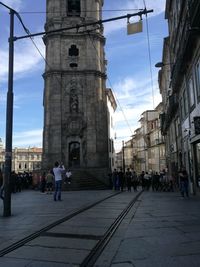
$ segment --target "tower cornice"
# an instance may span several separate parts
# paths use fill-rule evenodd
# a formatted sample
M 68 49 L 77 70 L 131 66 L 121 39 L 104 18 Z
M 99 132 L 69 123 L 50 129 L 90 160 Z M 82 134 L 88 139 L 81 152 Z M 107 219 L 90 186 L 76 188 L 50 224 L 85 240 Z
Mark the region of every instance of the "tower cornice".
M 43 78 L 45 78 L 49 76 L 51 77 L 53 74 L 56 75 L 62 75 L 60 76 L 67 75 L 73 76 L 80 75 L 78 76 L 82 75 L 84 76 L 89 75 L 93 75 L 104 78 L 106 79 L 107 77 L 108 76 L 104 73 L 100 71 L 95 70 L 91 70 L 87 69 L 89 70 L 78 70 L 74 71 L 68 70 L 50 70 L 46 71 L 43 75 Z

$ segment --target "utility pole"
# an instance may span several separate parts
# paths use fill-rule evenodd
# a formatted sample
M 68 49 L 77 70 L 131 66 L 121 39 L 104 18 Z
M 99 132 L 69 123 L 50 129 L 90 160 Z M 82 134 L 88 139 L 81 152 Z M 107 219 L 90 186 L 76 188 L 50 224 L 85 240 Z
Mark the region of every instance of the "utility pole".
M 146 10 L 146 8 L 138 13 L 130 14 L 124 16 L 116 17 L 91 23 L 81 24 L 74 26 L 63 28 L 58 29 L 47 32 L 43 32 L 32 34 L 28 34 L 24 36 L 14 37 L 14 15 L 16 15 L 20 21 L 25 31 L 28 32 L 24 25 L 19 15 L 15 10 L 1 2 L 0 4 L 9 10 L 10 14 L 10 26 L 9 49 L 9 59 L 8 82 L 7 100 L 6 117 L 6 137 L 5 158 L 4 181 L 4 211 L 3 215 L 6 217 L 11 216 L 11 190 L 10 186 L 11 182 L 12 160 L 12 146 L 13 124 L 13 77 L 14 55 L 14 41 L 21 39 L 29 38 L 46 34 L 59 32 L 74 29 L 84 28 L 88 26 L 97 25 L 101 25 L 104 23 L 122 19 L 126 18 L 129 19 L 134 16 L 138 16 L 142 17 L 142 15 L 153 12 L 153 10 Z M 125 169 L 124 155 L 123 159 L 124 171 Z
M 12 159 L 12 143 L 13 121 L 13 73 L 14 51 L 14 19 L 15 11 L 11 8 L 5 5 L 1 2 L 0 3 L 0 4 L 9 9 L 10 13 L 10 27 L 9 48 L 9 60 L 8 81 L 7 101 L 6 116 L 6 137 L 5 158 L 4 180 L 4 209 L 3 216 L 7 217 L 11 215 L 11 186 L 10 188 L 11 181 Z

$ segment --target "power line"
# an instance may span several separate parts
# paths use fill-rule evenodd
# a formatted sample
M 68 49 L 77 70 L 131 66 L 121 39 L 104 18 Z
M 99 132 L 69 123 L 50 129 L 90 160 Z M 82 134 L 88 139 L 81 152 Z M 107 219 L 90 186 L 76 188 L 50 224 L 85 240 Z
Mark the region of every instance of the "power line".
M 136 13 L 129 14 L 122 16 L 109 18 L 109 19 L 100 20 L 93 22 L 78 24 L 77 24 L 74 26 L 66 27 L 54 30 L 41 32 L 29 35 L 22 36 L 18 37 L 14 37 L 14 41 L 21 39 L 23 39 L 31 37 L 43 35 L 47 34 L 56 33 L 69 30 L 76 29 L 77 31 L 81 28 L 85 28 L 85 27 L 97 25 L 101 25 L 104 23 L 105 23 L 118 20 L 125 19 L 129 19 L 134 16 L 137 16 L 142 17 L 142 15 L 153 12 L 153 10 L 147 10 L 145 9 Z
M 117 101 L 119 107 L 124 117 L 125 121 L 126 122 L 129 129 L 131 133 L 132 136 L 133 134 L 132 130 L 131 128 L 126 117 L 124 112 L 118 99 L 115 93 L 112 85 L 110 80 L 108 76 L 107 75 L 107 79 L 109 83 L 115 98 Z M 101 58 L 99 57 L 98 52 L 96 48 L 92 39 L 91 38 L 90 34 L 88 33 L 89 36 L 92 44 L 96 52 L 97 56 L 99 59 L 102 66 L 104 66 L 104 65 Z
M 154 90 L 153 86 L 154 88 L 153 81 L 152 66 L 151 50 L 150 47 L 149 29 L 148 20 L 147 12 L 146 15 L 146 22 L 147 34 L 148 50 L 149 63 L 150 73 L 151 82 L 152 96 L 153 109 L 155 108 L 154 97 Z M 143 0 L 144 6 L 145 10 L 146 9 L 146 5 L 145 0 Z
M 89 12 L 87 13 L 105 12 L 117 12 L 121 11 L 120 12 L 124 11 L 128 12 L 126 11 L 140 11 L 144 9 L 135 9 L 131 8 L 133 9 L 107 9 L 103 10 L 105 9 L 99 10 L 82 10 L 83 14 L 85 11 L 85 13 Z M 38 11 L 22 11 L 18 13 L 21 14 L 60 14 L 60 12 L 54 12 Z
M 149 11 L 145 9 L 141 12 L 139 12 L 134 14 L 130 14 L 123 16 L 112 18 L 104 20 L 100 20 L 96 22 L 83 24 L 78 25 L 66 28 L 62 28 L 57 30 L 53 30 L 48 32 L 44 32 L 35 34 L 31 34 L 29 30 L 25 27 L 19 14 L 17 14 L 18 17 L 24 29 L 27 34 L 26 36 L 16 37 L 14 39 L 15 41 L 19 39 L 28 38 L 30 38 L 40 55 L 44 60 L 49 68 L 50 70 L 51 68 L 39 49 L 35 43 L 33 39 L 33 36 L 37 36 L 41 35 L 45 33 L 45 34 L 49 33 L 60 32 L 64 30 L 75 29 L 77 29 L 77 33 L 78 33 L 79 28 L 88 26 L 93 25 L 100 25 L 104 23 L 104 22 L 108 22 L 125 18 L 129 18 L 133 16 L 137 16 L 137 15 L 141 17 L 144 14 L 146 14 L 150 12 L 153 12 L 153 10 L 149 10 Z M 115 94 L 113 89 L 112 90 L 117 101 L 121 111 L 127 124 L 131 133 L 132 136 L 133 134 L 132 130 L 131 128 L 126 117 L 124 112 L 118 99 Z M 99 57 L 99 56 L 89 33 L 91 31 L 86 31 L 88 34 L 92 43 L 93 47 L 94 47 L 98 57 Z M 107 77 L 109 83 L 111 88 L 113 88 L 109 77 Z M 103 63 L 100 57 L 99 59 L 100 60 L 102 67 L 103 65 Z M 61 83 L 58 79 L 57 76 L 56 78 L 60 85 L 61 85 Z M 92 30 L 92 31 L 97 29 L 98 28 Z M 84 33 L 84 31 L 80 32 L 83 33 Z

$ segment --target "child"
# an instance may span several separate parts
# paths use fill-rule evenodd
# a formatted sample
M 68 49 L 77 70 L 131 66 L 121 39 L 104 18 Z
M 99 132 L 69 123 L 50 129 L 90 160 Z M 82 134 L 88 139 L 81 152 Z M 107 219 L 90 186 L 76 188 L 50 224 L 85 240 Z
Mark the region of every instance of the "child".
M 66 182 L 68 182 L 68 184 L 71 184 L 71 176 L 72 174 L 69 168 L 66 173 Z

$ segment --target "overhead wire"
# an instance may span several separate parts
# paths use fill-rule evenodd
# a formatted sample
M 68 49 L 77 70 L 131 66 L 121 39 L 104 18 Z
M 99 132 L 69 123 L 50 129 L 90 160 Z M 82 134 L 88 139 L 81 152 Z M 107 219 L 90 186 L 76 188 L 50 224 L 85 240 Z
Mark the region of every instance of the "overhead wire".
M 124 117 L 126 123 L 131 133 L 132 136 L 133 134 L 133 133 L 129 123 L 126 117 L 119 100 L 116 95 L 113 88 L 112 84 L 108 76 L 107 75 L 107 79 L 109 83 L 116 100 L 121 111 Z M 40 50 L 37 46 L 33 39 L 33 37 L 30 37 L 31 40 L 33 44 L 37 50 L 40 55 L 43 59 L 49 68 L 50 70 L 51 68 L 51 67 L 46 59 L 42 54 Z M 86 32 L 88 33 L 90 40 L 94 48 L 99 59 L 102 66 L 103 66 L 103 64 L 102 60 L 99 56 L 97 50 L 89 33 L 92 32 L 87 30 Z M 30 32 L 25 26 L 19 14 L 17 14 L 18 17 L 26 33 L 29 35 L 31 34 Z M 61 82 L 56 78 L 60 85 L 61 85 Z M 83 33 L 84 33 L 84 31 L 80 32 Z M 96 29 L 92 30 L 93 31 Z
M 153 109 L 155 108 L 154 97 L 154 86 L 153 81 L 152 66 L 152 59 L 151 54 L 150 43 L 149 30 L 148 17 L 146 12 L 146 23 L 147 35 L 148 51 L 149 65 L 150 73 L 151 85 L 152 95 L 152 99 Z M 143 0 L 144 7 L 146 10 L 146 5 L 145 0 Z
M 45 57 L 44 57 L 42 53 L 36 44 L 33 37 L 31 36 L 29 36 L 30 40 L 31 40 L 31 41 L 38 52 L 46 64 L 48 66 L 49 70 L 53 70 L 52 68 Z M 24 30 L 28 35 L 32 34 L 31 33 L 29 30 L 24 24 L 21 17 L 20 16 L 18 12 L 14 13 L 16 14 L 18 18 L 21 23 Z M 55 76 L 55 78 L 60 86 L 62 86 L 62 84 L 60 80 L 59 80 L 57 76 Z
M 22 11 L 18 13 L 21 14 L 60 14 L 60 12 L 54 12 L 38 11 Z M 121 11 L 120 12 L 124 11 L 128 12 L 126 11 L 140 11 L 144 9 L 105 9 L 101 11 L 103 12 L 117 12 Z M 87 12 L 85 13 L 89 12 L 92 13 L 90 12 L 94 13 L 95 11 L 95 13 L 100 11 L 101 10 L 82 10 L 82 12 Z
M 109 83 L 115 98 L 122 113 L 124 117 L 124 119 L 131 133 L 132 136 L 133 134 L 133 133 L 129 123 L 126 117 L 122 107 L 118 98 L 117 97 L 112 85 L 112 84 L 108 76 L 107 75 L 107 79 Z M 46 64 L 49 68 L 51 71 L 51 67 L 46 59 L 42 54 L 40 50 L 36 44 L 33 39 L 34 38 L 30 36 L 30 38 L 33 44 L 37 50 L 41 57 L 42 57 Z M 90 32 L 92 32 L 87 30 L 86 32 L 88 33 L 90 40 L 94 48 L 102 66 L 104 66 L 101 58 L 99 57 L 98 52 L 96 48 L 92 39 L 91 40 Z M 19 14 L 17 12 L 16 14 L 20 21 L 26 33 L 29 35 L 31 34 L 30 32 L 25 26 Z M 57 80 L 60 85 L 61 85 L 60 79 L 59 81 L 57 77 L 56 78 Z M 83 33 L 84 33 L 84 31 L 80 32 Z M 92 30 L 93 31 L 96 29 Z
M 109 83 L 115 98 L 124 117 L 126 123 L 131 133 L 132 136 L 133 134 L 133 133 L 129 123 L 128 122 L 128 121 L 123 110 L 119 100 L 116 95 L 111 82 L 108 76 L 107 75 L 107 79 Z M 93 46 L 96 52 L 98 58 L 99 58 L 101 65 L 102 66 L 104 66 L 104 63 L 103 63 L 101 58 L 99 57 L 98 52 L 91 37 L 89 33 L 88 34 L 88 35 Z

